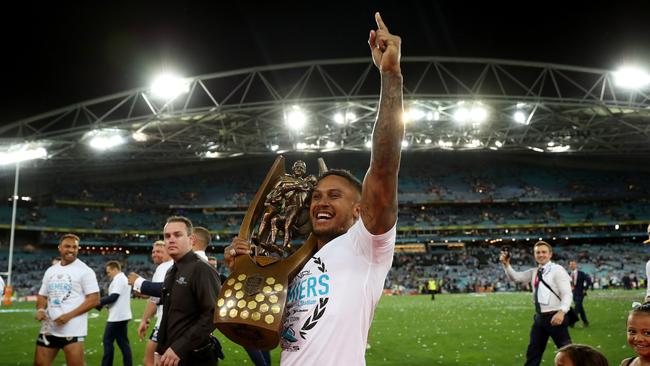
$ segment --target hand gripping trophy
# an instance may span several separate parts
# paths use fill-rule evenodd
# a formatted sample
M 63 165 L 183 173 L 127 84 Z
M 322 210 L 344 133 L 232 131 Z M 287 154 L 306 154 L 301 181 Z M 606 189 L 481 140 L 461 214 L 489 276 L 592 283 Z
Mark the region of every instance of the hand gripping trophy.
M 258 245 L 255 255 L 240 255 L 235 258 L 235 269 L 223 285 L 217 301 L 214 318 L 217 328 L 231 340 L 243 346 L 261 349 L 272 349 L 279 343 L 287 295 L 288 285 L 297 272 L 316 251 L 317 245 L 311 234 L 311 227 L 308 217 L 309 198 L 317 179 L 312 175 L 306 175 L 306 164 L 302 161 L 295 162 L 292 168 L 292 174 L 285 174 L 284 157 L 279 155 L 268 173 L 247 211 L 239 231 L 239 238 L 250 239 Z M 292 253 L 288 250 L 291 246 L 291 240 L 299 236 L 309 234 L 307 240 Z M 323 160 L 318 158 L 319 174 L 324 173 L 327 169 Z M 283 234 L 282 244 L 276 244 L 279 231 Z M 260 220 L 259 227 L 255 231 L 256 222 Z

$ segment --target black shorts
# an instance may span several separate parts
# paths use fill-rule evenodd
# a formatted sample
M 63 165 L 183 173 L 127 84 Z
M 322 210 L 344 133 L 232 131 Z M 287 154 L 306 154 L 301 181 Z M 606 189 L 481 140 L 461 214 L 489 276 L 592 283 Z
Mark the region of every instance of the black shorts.
M 59 337 L 51 335 L 39 334 L 37 339 L 36 344 L 43 347 L 61 349 L 70 344 L 80 342 L 84 342 L 84 337 Z
M 155 326 L 152 331 L 151 335 L 150 336 L 150 340 L 157 343 L 158 341 L 158 336 L 159 328 L 156 326 Z

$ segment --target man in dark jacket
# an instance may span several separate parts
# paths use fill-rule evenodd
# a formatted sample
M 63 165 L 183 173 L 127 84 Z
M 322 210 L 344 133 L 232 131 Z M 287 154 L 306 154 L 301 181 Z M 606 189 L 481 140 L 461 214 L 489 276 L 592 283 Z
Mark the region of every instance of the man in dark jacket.
M 571 270 L 571 275 L 573 295 L 573 300 L 575 304 L 575 309 L 583 323 L 584 327 L 588 327 L 589 325 L 583 305 L 583 301 L 586 294 L 587 290 L 591 285 L 592 281 L 589 275 L 582 271 L 578 270 L 577 262 L 573 260 L 569 262 L 569 266 Z
M 216 270 L 192 251 L 192 222 L 184 217 L 169 217 L 163 233 L 167 251 L 175 263 L 167 272 L 164 282 L 161 300 L 163 307 L 163 316 L 159 331 L 156 352 L 161 355 L 160 366 L 195 365 L 216 365 L 221 352 L 217 340 L 210 335 L 216 329 L 212 319 L 217 298 L 220 288 L 220 282 Z

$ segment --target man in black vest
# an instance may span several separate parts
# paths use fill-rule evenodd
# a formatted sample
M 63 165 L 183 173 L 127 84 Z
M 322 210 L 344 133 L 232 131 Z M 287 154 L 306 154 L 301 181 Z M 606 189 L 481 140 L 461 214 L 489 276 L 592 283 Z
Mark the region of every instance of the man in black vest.
M 195 365 L 217 365 L 221 350 L 215 338 L 210 335 L 216 328 L 212 320 L 218 294 L 220 290 L 220 282 L 216 270 L 192 251 L 192 223 L 188 218 L 176 216 L 168 219 L 163 232 L 168 255 L 174 260 L 174 265 L 167 271 L 162 291 L 163 316 L 159 331 L 156 352 L 161 355 L 160 366 Z

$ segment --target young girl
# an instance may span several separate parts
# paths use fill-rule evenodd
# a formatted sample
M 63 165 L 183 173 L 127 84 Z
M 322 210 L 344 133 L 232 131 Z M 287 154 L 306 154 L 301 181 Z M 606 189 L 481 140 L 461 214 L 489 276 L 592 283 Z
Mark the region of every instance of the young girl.
M 580 344 L 570 344 L 559 349 L 556 354 L 555 361 L 555 366 L 608 366 L 609 364 L 605 356 L 598 350 L 588 345 Z
M 620 365 L 623 366 L 641 366 L 650 365 L 650 302 L 647 302 L 642 305 L 638 305 L 634 306 L 628 317 L 627 324 L 627 341 L 637 355 L 636 357 L 628 358 L 622 361 Z

